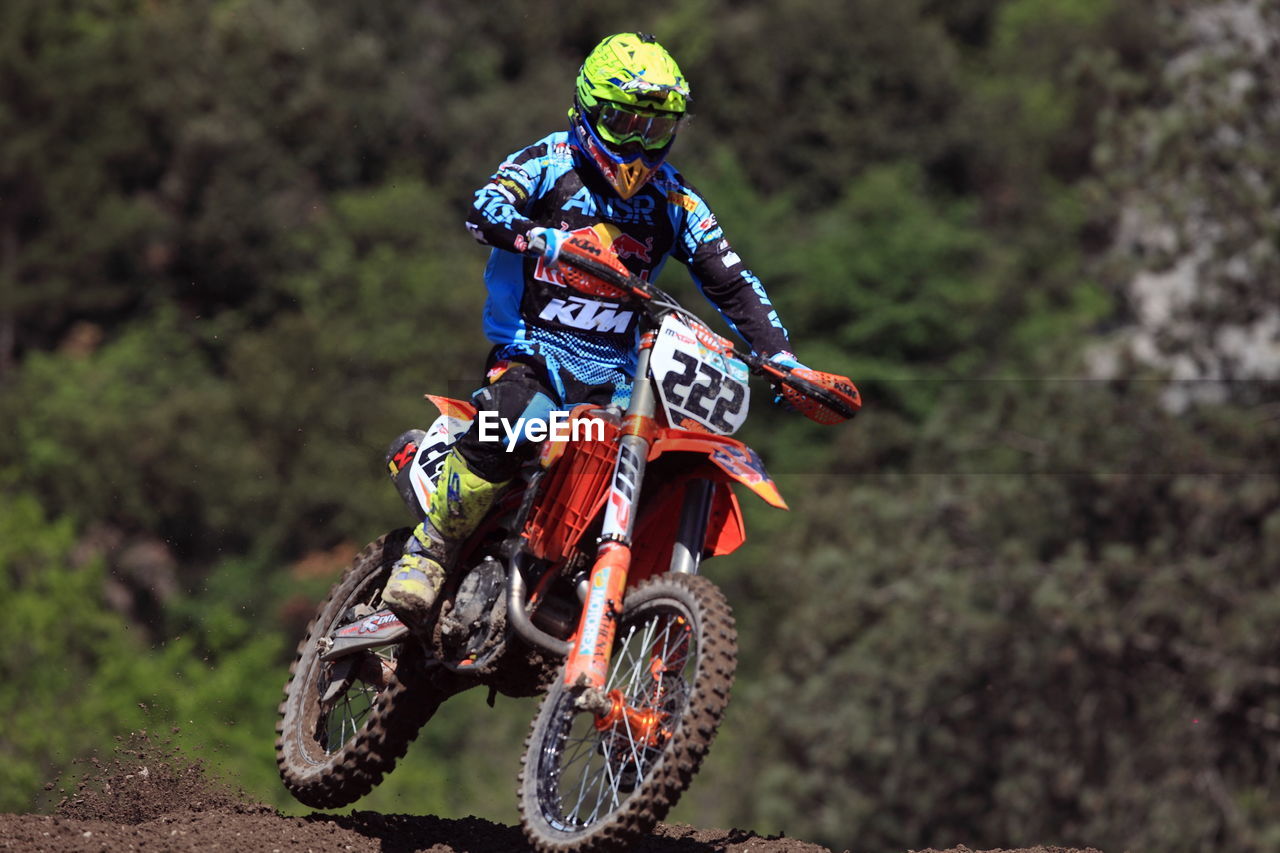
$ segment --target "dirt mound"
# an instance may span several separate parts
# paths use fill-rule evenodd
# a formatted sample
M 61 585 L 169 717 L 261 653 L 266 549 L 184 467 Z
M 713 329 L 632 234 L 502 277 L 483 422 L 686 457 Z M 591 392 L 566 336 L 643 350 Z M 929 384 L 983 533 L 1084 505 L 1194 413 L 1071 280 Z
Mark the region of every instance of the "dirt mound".
M 160 740 L 143 730 L 118 739 L 114 756 L 106 760 L 94 756 L 76 764 L 85 772 L 70 794 L 64 787 L 60 792 L 63 796 L 54 810 L 57 817 L 83 821 L 98 821 L 112 824 L 137 825 L 167 816 L 193 814 L 209 811 L 235 812 L 249 814 L 275 814 L 268 806 L 253 802 L 241 791 L 236 791 L 209 778 L 202 760 L 191 760 L 168 740 Z
M 75 819 L 58 816 L 0 815 L 0 850 L 27 851 L 59 850 L 74 853 L 155 849 L 170 851 L 222 850 L 251 851 L 351 851 L 355 853 L 410 853 L 414 851 L 441 853 L 510 853 L 527 849 L 521 830 L 473 817 L 461 820 L 356 812 L 348 816 L 283 817 L 273 811 L 249 812 L 217 808 L 201 812 L 175 813 L 136 823 Z M 653 835 L 632 848 L 639 853 L 823 853 L 829 848 L 788 838 L 766 838 L 741 830 L 701 830 L 686 826 L 660 825 Z
M 55 850 L 76 853 L 157 849 L 181 853 L 185 851 L 232 850 L 289 853 L 293 851 L 348 851 L 362 853 L 508 853 L 527 849 L 520 830 L 476 818 L 458 820 L 356 812 L 344 817 L 314 815 L 303 818 L 284 817 L 272 812 L 248 813 L 219 809 L 198 813 L 173 814 L 135 824 L 125 824 L 50 816 L 0 815 L 0 850 L 27 851 Z M 708 830 L 664 823 L 632 849 L 637 853 L 826 853 L 827 847 L 787 838 L 767 838 L 742 830 Z M 990 851 L 994 853 L 1099 853 L 1055 847 L 1037 847 L 1024 850 Z M 978 853 L 964 846 L 945 851 L 919 851 L 914 853 Z
M 155 849 L 170 851 L 218 850 L 289 851 L 342 851 L 378 853 L 455 853 L 505 853 L 527 849 L 520 829 L 472 817 L 460 820 L 354 811 L 345 816 L 319 815 L 288 817 L 208 777 L 201 761 L 192 761 L 167 742 L 139 732 L 120 740 L 115 755 L 107 761 L 93 757 L 80 765 L 85 777 L 66 790 L 53 815 L 0 815 L 0 851 L 117 851 Z M 829 848 L 785 837 L 762 837 L 746 830 L 710 830 L 663 824 L 633 848 L 638 853 L 822 853 Z M 998 853 L 1099 853 L 1039 847 L 1029 850 Z M 962 847 L 949 851 L 918 851 L 922 853 L 977 853 Z
M 1074 848 L 1067 848 L 1056 846 L 1036 846 L 1032 848 L 1023 848 L 1006 850 L 1000 849 L 981 851 L 975 851 L 961 844 L 961 846 L 943 851 L 930 849 L 918 851 L 910 851 L 910 853 L 1102 853 L 1094 848 L 1089 848 L 1082 850 Z

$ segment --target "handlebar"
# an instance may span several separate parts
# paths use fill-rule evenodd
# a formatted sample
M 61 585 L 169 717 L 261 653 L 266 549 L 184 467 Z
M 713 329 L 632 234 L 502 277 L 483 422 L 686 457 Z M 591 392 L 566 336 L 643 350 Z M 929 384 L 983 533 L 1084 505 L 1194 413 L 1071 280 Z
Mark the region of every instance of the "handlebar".
M 625 295 L 638 300 L 642 310 L 657 325 L 669 313 L 680 313 L 705 326 L 700 319 L 678 304 L 675 299 L 654 285 L 628 272 L 618 269 L 602 260 L 574 251 L 562 251 L 556 261 L 581 271 L 619 289 Z M 795 391 L 834 413 L 841 421 L 855 417 L 860 405 L 856 390 L 845 380 L 852 392 L 853 405 L 834 390 L 822 386 L 753 352 L 744 351 L 731 344 L 732 355 L 747 364 L 752 372 Z M 531 244 L 530 249 L 535 252 L 545 251 L 545 241 L 539 247 L 540 234 Z

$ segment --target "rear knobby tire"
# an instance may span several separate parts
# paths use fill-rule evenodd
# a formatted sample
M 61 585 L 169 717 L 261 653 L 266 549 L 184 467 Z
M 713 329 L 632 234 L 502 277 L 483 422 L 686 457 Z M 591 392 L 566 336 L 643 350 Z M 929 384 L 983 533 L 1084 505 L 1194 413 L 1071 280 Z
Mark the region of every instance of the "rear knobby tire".
M 619 690 L 636 721 L 659 720 L 647 736 L 624 713 L 602 731 L 595 726 L 596 716 L 573 707 L 578 691 L 565 688 L 562 675 L 548 690 L 528 737 L 518 785 L 519 804 L 525 836 L 540 853 L 581 853 L 619 849 L 652 830 L 686 790 L 709 748 L 728 701 L 736 664 L 736 635 L 732 614 L 721 592 L 704 576 L 669 574 L 652 579 L 628 592 L 619 625 L 605 691 Z
M 318 610 L 297 650 L 279 713 L 276 747 L 278 769 L 286 787 L 298 801 L 315 808 L 335 808 L 349 804 L 368 793 L 393 768 L 419 730 L 448 695 L 433 688 L 420 643 L 411 639 L 368 654 L 367 666 L 376 671 L 384 658 L 396 673 L 382 684 L 354 678 L 341 696 L 326 709 L 319 704 L 332 665 L 320 660 L 320 643 L 342 620 L 350 608 L 360 604 L 381 607 L 380 594 L 410 532 L 403 528 L 384 535 L 360 552 Z

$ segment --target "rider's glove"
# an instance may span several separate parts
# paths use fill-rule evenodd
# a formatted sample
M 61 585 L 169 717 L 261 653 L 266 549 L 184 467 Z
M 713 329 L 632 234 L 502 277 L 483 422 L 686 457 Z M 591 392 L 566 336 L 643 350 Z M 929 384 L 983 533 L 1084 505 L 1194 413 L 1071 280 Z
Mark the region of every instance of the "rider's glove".
M 568 232 L 553 228 L 535 227 L 528 231 L 529 242 L 528 253 L 543 257 L 548 263 L 556 261 L 565 242 L 571 236 Z
M 795 358 L 795 354 L 785 351 L 780 351 L 767 358 L 770 363 L 788 370 L 809 369 Z M 788 412 L 796 412 L 795 408 L 788 402 L 783 394 L 780 384 L 774 382 L 773 387 L 774 392 L 773 403 Z

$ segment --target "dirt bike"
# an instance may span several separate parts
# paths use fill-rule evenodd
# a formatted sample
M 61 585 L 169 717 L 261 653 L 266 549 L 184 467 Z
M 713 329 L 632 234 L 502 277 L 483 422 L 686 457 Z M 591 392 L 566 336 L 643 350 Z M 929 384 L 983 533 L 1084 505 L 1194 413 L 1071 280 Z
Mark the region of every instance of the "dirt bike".
M 449 696 L 478 685 L 514 698 L 545 693 L 526 742 L 517 791 L 524 833 L 539 851 L 613 850 L 650 831 L 685 790 L 708 750 L 728 701 L 737 659 L 735 624 L 724 595 L 699 570 L 702 560 L 734 551 L 746 536 L 732 484 L 741 484 L 775 507 L 787 507 L 756 452 L 731 437 L 747 418 L 750 372 L 764 375 L 789 404 L 819 423 L 835 423 L 853 416 L 862 403 L 849 379 L 802 368 L 791 370 L 736 348 L 655 286 L 631 275 L 610 250 L 609 232 L 598 228 L 574 233 L 552 269 L 562 283 L 584 295 L 628 300 L 640 313 L 639 347 L 628 409 L 578 405 L 563 423 L 582 430 L 576 440 L 548 440 L 462 548 L 439 597 L 430 629 L 412 632 L 380 601 L 380 594 L 411 530 L 394 530 L 364 548 L 331 591 L 298 646 L 277 725 L 277 760 L 284 785 L 304 804 L 329 809 L 347 804 L 366 794 L 392 769 L 420 728 Z M 388 452 L 388 472 L 419 521 L 436 489 L 433 477 L 450 446 L 478 414 L 466 401 L 431 396 L 441 412 L 430 430 L 406 433 Z

